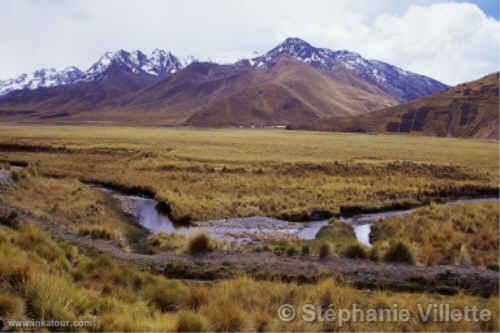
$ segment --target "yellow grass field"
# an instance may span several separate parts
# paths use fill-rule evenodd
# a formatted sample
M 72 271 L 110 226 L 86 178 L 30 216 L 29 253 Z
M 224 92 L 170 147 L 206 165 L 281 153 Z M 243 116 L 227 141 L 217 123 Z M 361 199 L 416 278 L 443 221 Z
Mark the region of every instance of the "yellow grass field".
M 325 133 L 277 130 L 162 128 L 143 128 L 74 126 L 0 125 L 0 159 L 6 161 L 22 160 L 35 164 L 40 175 L 63 176 L 115 184 L 124 187 L 142 187 L 155 194 L 157 199 L 170 203 L 174 216 L 200 220 L 225 217 L 256 215 L 281 216 L 285 214 L 305 215 L 315 209 L 328 210 L 335 214 L 343 206 L 377 207 L 401 202 L 418 201 L 424 196 L 438 196 L 448 192 L 467 193 L 464 189 L 477 191 L 498 189 L 498 141 L 408 136 Z

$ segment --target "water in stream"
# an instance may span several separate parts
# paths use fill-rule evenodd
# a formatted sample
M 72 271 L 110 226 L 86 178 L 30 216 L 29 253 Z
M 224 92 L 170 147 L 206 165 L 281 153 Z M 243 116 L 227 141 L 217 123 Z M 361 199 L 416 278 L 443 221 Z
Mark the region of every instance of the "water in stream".
M 120 201 L 123 209 L 134 217 L 144 227 L 152 232 L 178 233 L 191 234 L 203 230 L 216 239 L 239 243 L 248 243 L 258 241 L 284 239 L 300 239 L 305 240 L 314 239 L 321 228 L 328 224 L 328 220 L 299 223 L 259 216 L 194 222 L 192 226 L 176 226 L 171 220 L 156 209 L 157 200 L 137 196 L 125 195 L 104 188 L 100 189 L 111 194 Z M 393 216 L 399 216 L 411 213 L 415 209 L 407 209 L 368 214 L 362 214 L 347 218 L 340 218 L 340 220 L 351 225 L 359 242 L 370 247 L 369 236 L 372 224 L 379 220 Z M 444 204 L 455 204 L 475 202 L 498 202 L 499 198 L 482 198 L 478 199 L 468 199 L 449 201 Z

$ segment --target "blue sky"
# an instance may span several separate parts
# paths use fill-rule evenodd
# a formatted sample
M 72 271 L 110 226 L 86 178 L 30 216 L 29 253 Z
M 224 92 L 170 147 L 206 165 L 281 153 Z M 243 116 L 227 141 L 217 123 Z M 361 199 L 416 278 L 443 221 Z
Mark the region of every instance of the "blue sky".
M 215 0 L 211 1 L 197 0 L 1 0 L 0 5 L 0 80 L 45 67 L 63 68 L 73 64 L 85 70 L 105 52 L 119 49 L 151 51 L 155 48 L 167 49 L 180 57 L 193 56 L 201 60 L 230 62 L 267 51 L 287 37 L 299 37 L 316 46 L 334 49 L 346 49 L 357 52 L 366 58 L 382 60 L 405 69 L 430 76 L 448 84 L 454 84 L 475 79 L 499 69 L 500 25 L 498 18 L 498 0 L 311 0 Z
M 483 0 L 465 1 L 465 0 L 461 2 L 468 2 L 476 4 L 489 16 L 496 18 L 498 21 L 499 17 L 499 1 L 497 0 Z

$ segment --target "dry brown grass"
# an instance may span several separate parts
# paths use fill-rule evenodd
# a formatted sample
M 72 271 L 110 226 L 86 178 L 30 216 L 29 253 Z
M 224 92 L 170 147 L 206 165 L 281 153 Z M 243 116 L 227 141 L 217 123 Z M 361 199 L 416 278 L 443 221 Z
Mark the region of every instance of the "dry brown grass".
M 338 212 L 342 205 L 379 206 L 401 201 L 418 200 L 420 194 L 459 190 L 466 188 L 498 187 L 498 143 L 491 141 L 396 136 L 299 132 L 271 130 L 216 130 L 133 128 L 19 126 L 0 126 L 0 160 L 23 160 L 38 164 L 38 174 L 65 176 L 106 182 L 131 188 L 145 189 L 156 194 L 158 199 L 169 202 L 174 216 L 199 220 L 235 216 L 262 215 L 276 216 L 286 213 L 304 213 L 317 208 Z
M 47 218 L 49 220 L 76 230 L 82 234 L 87 234 L 95 238 L 112 239 L 120 243 L 126 243 L 126 238 L 133 238 L 145 231 L 132 224 L 122 211 L 118 203 L 113 198 L 97 189 L 73 179 L 56 179 L 30 175 L 25 176 L 6 192 L 2 194 L 2 199 L 16 207 L 28 210 L 38 216 Z
M 150 191 L 170 203 L 176 216 L 190 215 L 194 219 L 249 215 L 275 215 L 300 209 L 324 208 L 336 212 L 341 206 L 357 204 L 372 206 L 414 199 L 423 192 L 471 187 L 496 187 L 498 180 L 498 146 L 497 142 L 389 136 L 349 135 L 304 132 L 167 129 L 144 129 L 75 127 L 0 126 L 0 143 L 15 142 L 15 147 L 0 149 L 0 160 L 31 162 L 32 166 L 27 174 L 20 175 L 15 187 L 0 195 L 1 199 L 72 228 L 109 228 L 127 235 L 139 232 L 123 216 L 116 202 L 96 189 L 78 182 L 75 178 L 101 181 Z M 0 227 L 0 293 L 15 296 L 18 302 L 3 307 L 22 319 L 50 315 L 58 319 L 90 318 L 95 321 L 95 329 L 110 331 L 172 331 L 177 329 L 299 331 L 321 331 L 339 328 L 323 322 L 306 323 L 297 319 L 287 324 L 276 317 L 278 306 L 287 303 L 299 307 L 308 302 L 314 304 L 333 304 L 337 308 L 347 308 L 355 303 L 365 308 L 386 308 L 393 304 L 408 308 L 416 315 L 416 304 L 449 303 L 455 308 L 474 305 L 491 310 L 494 317 L 490 323 L 425 323 L 417 319 L 406 323 L 347 323 L 342 330 L 399 331 L 463 331 L 498 330 L 498 299 L 474 297 L 460 294 L 452 297 L 434 295 L 358 290 L 328 279 L 314 286 L 258 281 L 245 277 L 206 284 L 171 280 L 134 267 L 123 266 L 106 257 L 87 256 L 68 244 L 55 243 L 49 235 L 30 225 L 22 225 L 16 229 Z M 445 211 L 430 206 L 430 213 L 424 215 L 427 228 L 421 235 L 453 235 L 439 247 L 435 241 L 417 254 L 419 262 L 454 249 L 458 240 L 464 242 L 470 257 L 484 258 L 483 265 L 492 259 L 494 237 L 486 232 L 498 214 L 482 206 Z M 406 234 L 417 235 L 419 224 L 410 220 Z M 160 238 L 159 246 L 177 246 L 174 240 Z M 431 219 L 437 212 L 447 222 L 439 226 Z M 474 230 L 466 240 L 462 236 L 467 227 Z M 311 241 L 310 252 L 319 252 Z M 465 223 L 452 223 L 456 218 L 464 219 Z M 69 178 L 52 179 L 49 175 Z M 460 224 L 461 232 L 453 228 Z
M 479 266 L 498 265 L 499 237 L 499 208 L 498 203 L 469 203 L 465 204 L 445 206 L 440 204 L 418 209 L 410 215 L 389 218 L 379 222 L 372 228 L 372 239 L 376 247 L 386 247 L 386 244 L 396 240 L 403 240 L 415 250 L 418 261 L 426 265 L 445 264 L 471 264 Z
M 17 230 L 0 227 L 0 310 L 19 319 L 27 318 L 65 320 L 91 320 L 94 325 L 91 329 L 101 331 L 172 331 L 176 330 L 255 331 L 322 331 L 332 329 L 374 331 L 435 331 L 461 331 L 498 330 L 498 300 L 494 295 L 490 298 L 479 298 L 460 294 L 452 297 L 435 295 L 360 290 L 329 280 L 325 280 L 316 285 L 299 285 L 292 283 L 279 283 L 268 281 L 256 281 L 247 277 L 241 277 L 231 280 L 214 282 L 210 284 L 173 280 L 128 266 L 120 265 L 106 257 L 90 257 L 71 250 L 71 245 L 55 243 L 45 232 L 29 226 Z M 401 308 L 409 308 L 414 319 L 406 323 L 389 322 L 377 323 L 348 322 L 338 328 L 335 323 L 319 322 L 308 323 L 297 318 L 289 323 L 281 321 L 277 316 L 277 309 L 284 303 L 293 304 L 298 310 L 305 303 L 324 306 L 332 304 L 336 309 L 349 308 L 355 303 L 364 309 L 382 309 L 397 304 Z M 493 315 L 491 322 L 425 323 L 417 318 L 417 303 L 425 305 L 432 303 L 449 303 L 453 309 L 476 305 L 481 309 L 489 309 Z M 53 256 L 41 255 L 39 251 L 41 247 L 52 248 Z M 26 242 L 35 232 L 39 239 L 32 245 Z M 7 302 L 3 295 L 9 295 Z

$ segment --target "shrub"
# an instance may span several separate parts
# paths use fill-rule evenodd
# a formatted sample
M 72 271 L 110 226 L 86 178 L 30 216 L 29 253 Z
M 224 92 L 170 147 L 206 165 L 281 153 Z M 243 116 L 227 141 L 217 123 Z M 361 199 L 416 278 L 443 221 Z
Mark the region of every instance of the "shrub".
M 415 264 L 415 259 L 413 254 L 408 246 L 400 241 L 393 244 L 389 249 L 385 255 L 383 259 L 387 262 L 394 262 L 411 264 Z
M 211 241 L 209 237 L 204 233 L 199 233 L 191 238 L 188 243 L 187 252 L 194 255 L 206 253 L 211 251 L 212 249 Z
M 310 247 L 307 245 L 303 245 L 301 250 L 302 254 L 302 255 L 306 256 L 310 254 Z
M 330 244 L 326 243 L 322 243 L 320 246 L 319 250 L 319 254 L 320 258 L 325 258 L 331 255 L 331 251 L 332 252 Z
M 202 316 L 191 311 L 181 311 L 178 316 L 177 329 L 178 332 L 203 332 L 208 331 L 209 326 L 207 320 Z
M 366 259 L 368 255 L 367 254 L 365 248 L 363 247 L 359 244 L 356 243 L 349 246 L 343 251 L 343 255 L 346 257 L 354 259 Z

